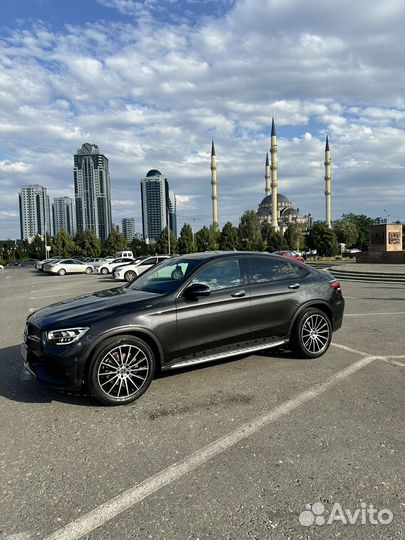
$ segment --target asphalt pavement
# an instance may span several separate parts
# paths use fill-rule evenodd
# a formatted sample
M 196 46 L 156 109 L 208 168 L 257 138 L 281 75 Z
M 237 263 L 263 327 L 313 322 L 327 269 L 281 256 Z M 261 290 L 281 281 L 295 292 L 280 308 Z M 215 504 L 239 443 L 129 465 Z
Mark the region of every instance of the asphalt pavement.
M 274 350 L 165 374 L 156 379 L 143 397 L 128 407 L 103 407 L 88 395 L 69 395 L 41 386 L 25 372 L 18 350 L 27 314 L 42 306 L 84 293 L 121 285 L 107 277 L 97 275 L 49 276 L 27 268 L 11 268 L 0 272 L 0 538 L 15 539 L 164 539 L 200 538 L 243 539 L 404 538 L 404 453 L 403 436 L 404 414 L 404 288 L 402 284 L 341 282 L 347 305 L 343 328 L 334 335 L 333 344 L 325 356 L 316 360 L 296 360 L 288 350 Z

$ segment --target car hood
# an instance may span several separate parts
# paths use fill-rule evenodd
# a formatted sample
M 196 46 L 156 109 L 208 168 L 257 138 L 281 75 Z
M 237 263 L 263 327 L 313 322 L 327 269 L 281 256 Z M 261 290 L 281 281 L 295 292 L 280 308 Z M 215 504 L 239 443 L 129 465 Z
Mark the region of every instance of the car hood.
M 114 315 L 118 308 L 121 314 L 127 311 L 132 313 L 135 311 L 160 301 L 161 295 L 153 293 L 134 290 L 122 287 L 118 287 L 62 301 L 40 309 L 31 314 L 28 318 L 29 322 L 44 330 L 58 328 L 67 327 L 73 325 L 90 325 L 99 319 Z

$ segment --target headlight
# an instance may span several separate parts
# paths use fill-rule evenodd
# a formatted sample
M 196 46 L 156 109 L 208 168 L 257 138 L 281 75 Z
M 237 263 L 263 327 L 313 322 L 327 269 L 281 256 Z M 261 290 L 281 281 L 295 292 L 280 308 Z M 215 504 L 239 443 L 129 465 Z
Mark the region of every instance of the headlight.
M 88 327 L 82 327 L 80 328 L 74 328 L 57 330 L 49 331 L 47 334 L 47 340 L 56 345 L 66 345 L 71 344 L 78 341 L 89 329 Z

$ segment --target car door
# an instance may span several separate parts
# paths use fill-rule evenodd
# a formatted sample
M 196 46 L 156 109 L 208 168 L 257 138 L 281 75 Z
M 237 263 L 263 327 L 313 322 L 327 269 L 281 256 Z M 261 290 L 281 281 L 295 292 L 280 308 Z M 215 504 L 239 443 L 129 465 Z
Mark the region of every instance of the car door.
M 157 264 L 157 257 L 150 257 L 137 266 L 136 271 L 139 276 L 141 274 L 150 268 Z
M 213 349 L 220 347 L 226 347 L 249 339 L 250 331 L 250 302 L 249 289 L 246 283 L 243 258 L 239 256 L 226 257 L 209 262 L 197 272 L 187 286 L 196 283 L 202 283 L 210 286 L 211 292 L 209 296 L 202 296 L 197 299 L 189 299 L 180 294 L 176 301 L 179 349 L 181 358 L 191 354 L 201 355 Z
M 263 255 L 247 255 L 246 259 L 251 293 L 251 322 L 252 338 L 283 337 L 287 336 L 293 317 L 300 305 L 306 300 L 306 278 L 309 274 L 308 270 L 291 260 Z

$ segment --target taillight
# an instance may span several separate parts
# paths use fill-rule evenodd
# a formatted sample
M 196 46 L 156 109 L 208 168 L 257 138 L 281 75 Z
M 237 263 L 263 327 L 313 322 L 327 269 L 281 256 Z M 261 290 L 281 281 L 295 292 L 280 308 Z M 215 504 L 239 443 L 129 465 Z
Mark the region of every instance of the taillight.
M 329 282 L 330 287 L 337 290 L 341 290 L 341 286 L 339 281 L 335 279 L 330 281 Z

